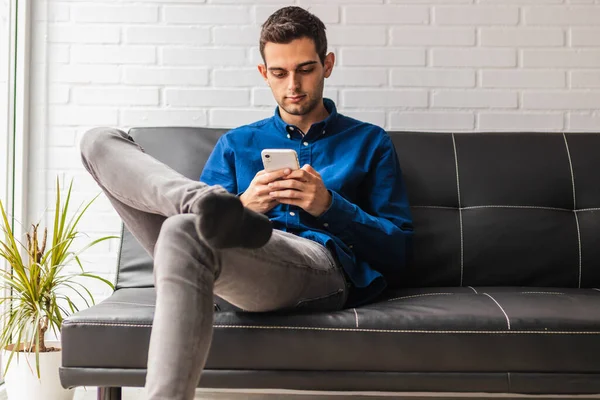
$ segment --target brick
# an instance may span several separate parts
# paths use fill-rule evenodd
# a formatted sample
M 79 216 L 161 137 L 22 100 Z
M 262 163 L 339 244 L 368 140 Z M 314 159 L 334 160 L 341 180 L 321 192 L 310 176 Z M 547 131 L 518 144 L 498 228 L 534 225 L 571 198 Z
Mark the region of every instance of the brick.
M 519 4 L 523 5 L 528 4 L 534 5 L 541 4 L 561 4 L 565 1 L 563 0 L 502 0 L 503 5 L 504 4 Z M 479 0 L 479 3 L 484 4 L 497 4 L 499 0 Z
M 387 33 L 385 27 L 359 27 L 337 26 L 332 26 L 327 29 L 328 43 L 332 45 L 357 46 L 374 45 L 385 45 L 387 40 Z
M 474 126 L 475 117 L 473 113 L 467 113 L 433 112 L 430 111 L 426 112 L 397 112 L 391 113 L 391 129 L 406 130 L 426 130 L 443 131 L 466 130 L 472 130 Z
M 31 13 L 33 21 L 64 22 L 70 20 L 70 12 L 71 8 L 69 4 L 65 3 L 57 3 L 53 2 L 51 7 L 41 6 L 41 5 L 33 7 Z
M 128 88 L 116 87 L 112 88 L 106 87 L 74 87 L 73 92 L 74 102 L 79 105 L 159 105 L 159 93 L 158 89 L 152 88 Z
M 107 22 L 116 23 L 150 23 L 158 21 L 158 6 L 134 5 L 111 5 L 71 4 L 71 19 L 76 22 L 107 23 Z
M 46 152 L 47 162 L 47 169 L 76 169 L 82 166 L 81 162 L 81 158 L 78 150 L 74 147 L 56 147 L 49 151 Z
M 425 66 L 425 51 L 420 49 L 407 49 L 385 48 L 345 48 L 341 50 L 340 65 L 347 66 Z
M 106 45 L 73 45 L 71 48 L 71 57 L 73 63 L 96 64 L 152 64 L 156 62 L 156 51 L 154 47 L 144 46 L 128 46 Z
M 90 64 L 80 65 L 50 64 L 48 68 L 48 80 L 52 82 L 63 83 L 117 83 L 120 79 L 120 71 L 119 66 L 113 65 L 88 65 Z
M 339 6 L 335 5 L 324 5 L 321 4 L 317 5 L 312 5 L 306 9 L 317 16 L 325 24 L 335 24 L 340 22 L 340 11 Z M 331 27 L 328 26 L 328 31 Z
M 600 9 L 596 6 L 575 6 L 571 7 L 557 6 L 555 7 L 527 7 L 523 9 L 523 17 L 526 24 L 531 25 L 589 25 L 596 26 L 600 17 Z
M 521 27 L 517 28 L 481 28 L 480 35 L 480 42 L 482 46 L 503 46 L 514 47 L 537 46 L 563 46 L 565 34 L 563 30 L 559 28 L 546 29 L 524 28 Z
M 352 89 L 342 90 L 341 97 L 341 106 L 346 107 L 366 107 L 370 108 L 375 107 L 427 107 L 428 101 L 428 96 L 426 91 L 412 90 L 402 90 L 384 89 L 374 90 Z
M 428 5 L 435 4 L 472 4 L 474 0 L 390 0 L 390 3 L 395 4 L 424 4 Z
M 117 26 L 99 26 L 97 25 L 77 26 L 61 24 L 49 24 L 48 31 L 47 41 L 51 43 L 87 43 L 104 44 L 119 43 L 120 39 L 120 28 Z
M 365 122 L 373 124 L 382 128 L 386 126 L 386 115 L 385 111 L 367 111 L 350 109 L 346 109 L 340 108 L 339 112 L 349 117 Z
M 186 107 L 207 106 L 214 107 L 225 106 L 233 107 L 244 106 L 248 106 L 250 98 L 248 89 L 165 89 L 166 106 L 182 106 Z
M 104 125 L 113 126 L 117 124 L 118 116 L 117 110 L 115 109 L 100 107 L 85 107 L 69 105 L 61 106 L 63 105 L 49 107 L 48 122 L 50 126 L 68 126 L 91 125 L 95 126 L 100 125 Z
M 474 28 L 441 28 L 432 26 L 430 27 L 396 27 L 392 28 L 391 33 L 392 38 L 391 43 L 395 46 L 470 46 L 476 43 Z
M 483 112 L 479 114 L 479 122 L 478 126 L 479 130 L 496 131 L 562 131 L 564 124 L 564 119 L 562 113 L 527 114 L 523 113 L 489 113 Z
M 176 45 L 180 44 L 199 45 L 210 43 L 210 33 L 208 27 L 183 27 L 161 26 L 147 27 L 139 26 L 125 28 L 125 42 L 135 44 L 159 44 Z
M 250 7 L 226 6 L 189 6 L 165 5 L 163 8 L 164 18 L 165 22 L 170 23 L 201 24 L 226 24 L 230 25 L 241 24 L 249 24 L 251 21 Z
M 214 48 L 206 49 L 184 48 L 175 48 L 168 47 L 160 49 L 160 55 L 163 65 L 177 65 L 222 66 L 240 66 L 246 64 L 246 56 L 245 49 L 237 48 Z
M 432 93 L 432 106 L 436 108 L 517 108 L 518 104 L 517 92 L 481 90 L 474 90 L 470 91 L 462 90 L 439 90 Z
M 511 49 L 439 49 L 435 48 L 431 50 L 432 58 L 432 65 L 438 67 L 515 67 L 517 63 L 516 51 Z
M 519 21 L 519 9 L 516 7 L 476 6 L 471 6 L 467 7 L 461 6 L 452 6 L 450 7 L 438 6 L 433 7 L 433 19 L 436 24 L 441 25 L 517 25 Z
M 541 71 L 531 70 L 527 71 L 519 70 L 514 71 L 504 70 L 483 70 L 480 72 L 481 80 L 481 86 L 489 88 L 562 88 L 566 86 L 566 78 L 564 71 Z
M 48 133 L 48 145 L 52 147 L 71 147 L 75 145 L 76 134 L 76 130 L 72 128 L 51 128 Z
M 591 110 L 600 108 L 600 92 L 592 92 L 570 90 L 572 91 L 526 92 L 522 94 L 522 108 L 527 109 L 589 109 Z
M 391 72 L 391 82 L 392 86 L 410 87 L 474 87 L 476 83 L 476 78 L 475 71 L 471 70 L 457 70 L 435 69 L 393 69 Z
M 208 84 L 209 80 L 209 70 L 205 68 L 176 68 L 154 67 L 147 67 L 125 66 L 123 69 L 123 82 L 127 84 L 142 85 L 199 85 L 204 86 Z
M 67 63 L 71 62 L 72 57 L 72 53 L 69 45 L 61 44 L 47 44 L 45 53 L 44 52 L 36 53 L 43 57 L 43 55 L 46 54 L 48 63 Z M 33 51 L 37 50 L 34 43 Z M 32 54 L 32 60 L 34 57 Z
M 573 113 L 569 113 L 567 120 L 568 122 L 568 131 L 585 131 L 596 132 L 600 131 L 600 113 L 581 114 Z
M 209 112 L 209 126 L 213 127 L 232 128 L 248 124 L 270 117 L 274 114 L 272 109 L 266 110 L 259 110 L 255 109 L 251 110 L 243 109 L 211 109 Z
M 157 109 L 121 109 L 119 113 L 120 120 L 119 121 L 120 125 L 130 127 L 153 126 L 207 126 L 207 118 L 206 111 L 201 109 L 189 110 Z
M 266 85 L 262 77 L 256 68 L 247 68 L 243 69 L 218 69 L 213 71 L 213 85 L 216 87 L 247 87 L 262 86 Z
M 575 88 L 600 88 L 600 71 L 571 71 L 571 86 Z
M 300 5 L 306 5 L 323 3 L 342 4 L 344 5 L 349 4 L 382 4 L 385 0 L 300 0 Z
M 254 106 L 262 106 L 275 107 L 277 104 L 273 96 L 272 92 L 270 88 L 253 88 L 251 95 L 251 104 Z
M 600 46 L 600 28 L 571 28 L 571 46 Z
M 427 24 L 429 21 L 429 11 L 427 7 L 417 6 L 397 6 L 388 5 L 384 6 L 347 6 L 343 9 L 345 17 L 346 24 L 392 24 L 396 25 L 409 24 Z
M 256 45 L 259 43 L 260 31 L 260 27 L 251 26 L 246 27 L 215 27 L 213 31 L 214 39 L 214 43 L 218 45 Z
M 70 96 L 70 88 L 68 85 L 52 83 L 48 85 L 48 104 L 65 104 L 69 102 Z M 33 98 L 31 102 L 35 103 L 39 102 L 43 103 L 44 99 L 39 99 Z
M 522 50 L 522 62 L 524 67 L 552 67 L 557 68 L 561 67 L 572 68 L 583 68 L 600 67 L 600 50 L 569 50 L 565 49 L 557 50 L 531 50 Z
M 388 79 L 386 70 L 382 68 L 349 68 L 337 67 L 333 69 L 331 76 L 326 81 L 327 86 L 355 87 L 365 86 L 369 87 L 386 86 Z

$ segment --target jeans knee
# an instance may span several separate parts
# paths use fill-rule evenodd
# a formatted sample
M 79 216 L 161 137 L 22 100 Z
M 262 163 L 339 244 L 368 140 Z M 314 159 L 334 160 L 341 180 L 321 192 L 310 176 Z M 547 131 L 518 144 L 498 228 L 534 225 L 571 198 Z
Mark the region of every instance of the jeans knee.
M 101 127 L 96 127 L 85 132 L 80 142 L 80 149 L 82 157 L 87 160 L 94 158 L 96 154 L 103 152 L 110 139 L 116 135 L 127 137 L 125 133 L 115 128 Z

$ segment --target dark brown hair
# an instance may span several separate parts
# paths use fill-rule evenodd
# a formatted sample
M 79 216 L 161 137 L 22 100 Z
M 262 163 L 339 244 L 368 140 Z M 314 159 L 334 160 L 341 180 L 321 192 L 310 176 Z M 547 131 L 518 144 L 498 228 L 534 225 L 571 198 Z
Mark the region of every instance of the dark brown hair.
M 322 64 L 324 64 L 327 48 L 327 41 L 325 31 L 325 26 L 319 18 L 302 8 L 295 6 L 288 6 L 275 11 L 265 22 L 262 26 L 260 38 L 260 52 L 265 64 L 264 48 L 267 42 L 282 44 L 286 44 L 296 39 L 305 37 L 313 40 L 318 55 Z

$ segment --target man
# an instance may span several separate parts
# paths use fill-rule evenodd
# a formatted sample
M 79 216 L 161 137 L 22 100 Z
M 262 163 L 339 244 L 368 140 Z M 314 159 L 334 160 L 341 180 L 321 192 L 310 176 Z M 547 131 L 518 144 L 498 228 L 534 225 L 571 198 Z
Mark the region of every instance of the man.
M 262 27 L 260 47 L 264 63 L 257 68 L 272 91 L 278 105 L 274 117 L 232 130 L 220 138 L 204 169 L 200 182 L 187 179 L 144 153 L 125 133 L 114 129 L 97 128 L 85 134 L 81 146 L 84 165 L 100 185 L 130 230 L 153 257 L 157 302 L 150 344 L 146 387 L 149 399 L 192 399 L 209 349 L 212 335 L 213 293 L 246 311 L 257 312 L 291 310 L 333 311 L 367 302 L 380 293 L 386 285 L 385 275 L 402 269 L 412 228 L 407 198 L 392 141 L 381 128 L 337 114 L 333 101 L 323 98 L 324 79 L 331 75 L 334 64 L 334 54 L 326 54 L 327 44 L 324 25 L 318 18 L 299 7 L 285 7 L 272 14 Z M 260 153 L 264 148 L 288 148 L 297 150 L 302 169 L 264 172 Z

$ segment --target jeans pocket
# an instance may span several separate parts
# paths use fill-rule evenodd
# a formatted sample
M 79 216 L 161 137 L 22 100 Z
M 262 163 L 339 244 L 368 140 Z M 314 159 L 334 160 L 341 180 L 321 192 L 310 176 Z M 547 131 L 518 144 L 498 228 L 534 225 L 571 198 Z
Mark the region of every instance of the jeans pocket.
M 303 311 L 337 311 L 342 309 L 345 303 L 347 295 L 347 289 L 339 289 L 336 291 L 324 296 L 313 298 L 300 300 L 293 309 Z

